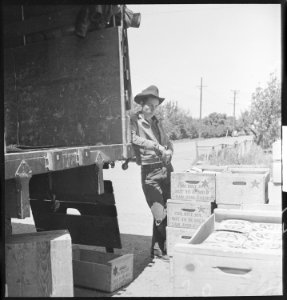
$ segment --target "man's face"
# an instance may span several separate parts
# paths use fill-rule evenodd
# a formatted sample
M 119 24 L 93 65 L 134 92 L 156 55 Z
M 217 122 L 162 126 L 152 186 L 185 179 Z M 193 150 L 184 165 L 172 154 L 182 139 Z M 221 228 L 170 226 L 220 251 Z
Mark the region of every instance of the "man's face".
M 144 101 L 142 105 L 142 110 L 144 114 L 148 117 L 152 117 L 154 114 L 155 109 L 157 108 L 159 104 L 159 100 L 158 99 L 153 97 L 150 97 Z

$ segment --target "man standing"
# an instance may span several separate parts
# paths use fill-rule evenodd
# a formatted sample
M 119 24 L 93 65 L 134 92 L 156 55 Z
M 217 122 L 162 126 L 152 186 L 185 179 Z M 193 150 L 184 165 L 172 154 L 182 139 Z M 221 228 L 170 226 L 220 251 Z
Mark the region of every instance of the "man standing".
M 136 157 L 137 164 L 141 166 L 141 170 L 142 186 L 145 197 L 153 215 L 153 231 L 151 253 L 151 258 L 155 257 L 168 260 L 166 252 L 166 236 L 167 214 L 166 203 L 170 196 L 170 174 L 173 170 L 171 163 L 173 152 L 173 146 L 163 128 L 160 122 L 154 115 L 155 110 L 165 99 L 159 97 L 158 87 L 152 85 L 144 90 L 134 98 L 134 101 L 142 106 L 142 110 L 131 116 L 131 138 Z

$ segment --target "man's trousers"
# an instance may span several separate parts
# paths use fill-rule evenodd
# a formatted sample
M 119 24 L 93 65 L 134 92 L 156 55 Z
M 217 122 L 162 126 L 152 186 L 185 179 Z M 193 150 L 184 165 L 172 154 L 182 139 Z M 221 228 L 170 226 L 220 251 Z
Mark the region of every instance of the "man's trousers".
M 173 170 L 172 164 L 166 165 L 161 164 L 163 163 L 156 163 L 158 164 L 144 165 L 141 168 L 142 186 L 145 196 L 146 200 L 150 208 L 153 215 L 153 226 L 152 247 L 152 251 L 159 248 L 161 251 L 166 252 L 165 245 L 166 237 L 167 215 L 167 199 L 170 199 L 171 195 L 170 194 L 171 192 L 170 175 Z

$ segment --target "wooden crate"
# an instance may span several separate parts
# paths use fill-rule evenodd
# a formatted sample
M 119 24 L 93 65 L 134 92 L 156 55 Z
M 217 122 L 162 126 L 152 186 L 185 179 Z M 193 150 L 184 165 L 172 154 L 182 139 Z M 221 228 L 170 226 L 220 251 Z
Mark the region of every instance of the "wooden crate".
M 195 205 L 187 201 L 171 200 L 167 200 L 167 225 L 171 227 L 193 228 L 195 229 L 199 227 L 211 214 L 211 204 L 201 204 Z
M 204 296 L 241 296 L 282 295 L 282 249 L 269 249 L 255 248 L 257 249 L 232 248 L 224 247 L 221 243 L 217 245 L 202 242 L 209 237 L 212 232 L 218 228 L 217 224 L 223 220 L 234 219 L 246 220 L 252 222 L 273 223 L 281 226 L 281 212 L 277 211 L 247 211 L 216 209 L 214 214 L 195 232 L 193 237 L 187 244 L 177 244 L 174 249 L 173 264 L 173 296 L 187 296 L 191 297 Z
M 267 210 L 271 211 L 276 210 L 280 210 L 281 212 L 281 203 L 273 203 L 255 204 L 250 204 L 246 203 L 248 204 L 218 204 L 217 207 L 219 209 L 231 209 L 250 210 Z
M 272 157 L 273 161 L 280 160 L 281 160 L 282 156 L 281 155 L 281 140 L 279 140 L 275 141 L 272 145 Z
M 280 184 L 275 184 L 271 181 L 269 181 L 268 186 L 268 196 L 269 204 L 280 205 L 281 207 L 282 199 L 282 185 Z
M 275 183 L 281 183 L 282 181 L 281 174 L 282 176 L 282 162 L 281 160 L 279 161 L 273 161 L 272 164 L 272 182 Z
M 222 173 L 216 175 L 216 204 L 232 204 L 255 203 L 266 203 L 268 200 L 268 183 L 270 176 L 269 169 L 262 169 L 258 170 L 257 168 L 252 169 L 238 168 L 230 168 L 228 172 Z
M 175 172 L 171 172 L 171 198 L 174 200 L 185 200 L 189 201 L 193 203 L 199 203 L 203 202 L 207 203 L 215 201 L 215 174 L 197 174 L 189 172 L 180 172 L 182 173 Z
M 8 288 L 9 297 L 73 297 L 73 283 L 72 260 L 72 250 L 70 233 L 66 230 L 57 230 L 55 231 L 50 231 L 33 233 L 19 234 L 12 235 L 7 238 L 5 246 L 6 256 L 5 260 L 6 266 L 6 281 Z
M 166 229 L 166 240 L 167 252 L 168 256 L 173 256 L 173 252 L 175 244 L 180 243 L 188 243 L 197 229 L 191 228 L 183 228 L 171 227 L 167 226 Z
M 73 263 L 74 285 L 95 289 L 107 292 L 112 292 L 131 282 L 133 279 L 133 254 L 118 255 L 111 253 L 100 252 L 93 250 L 84 249 L 78 246 L 73 246 Z

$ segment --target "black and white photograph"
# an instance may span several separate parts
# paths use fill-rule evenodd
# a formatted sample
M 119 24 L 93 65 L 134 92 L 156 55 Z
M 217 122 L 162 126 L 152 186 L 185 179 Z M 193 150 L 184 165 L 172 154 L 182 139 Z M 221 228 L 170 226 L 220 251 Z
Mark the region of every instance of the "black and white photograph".
M 286 290 L 284 263 L 287 203 L 287 131 L 282 117 L 284 81 L 283 28 L 286 6 L 285 1 L 224 2 L 220 3 L 203 1 L 186 4 L 121 4 L 92 1 L 19 1 L 2 1 L 3 128 L 4 144 L 2 220 L 3 236 L 3 297 L 125 297 L 209 297 L 282 296 Z

